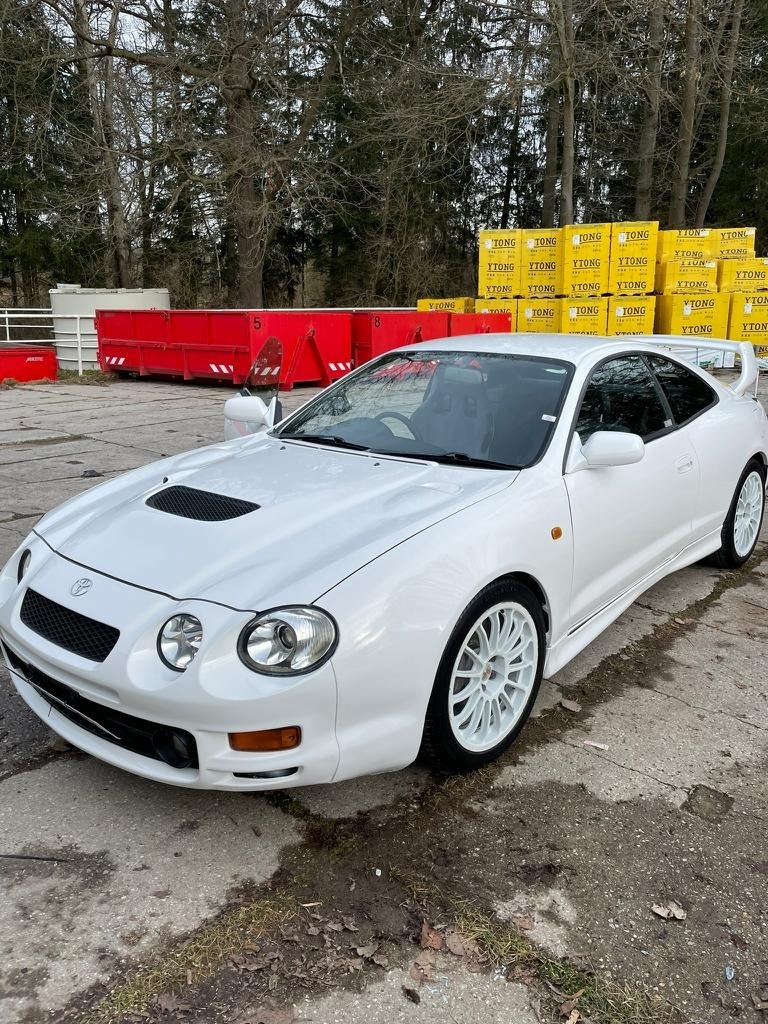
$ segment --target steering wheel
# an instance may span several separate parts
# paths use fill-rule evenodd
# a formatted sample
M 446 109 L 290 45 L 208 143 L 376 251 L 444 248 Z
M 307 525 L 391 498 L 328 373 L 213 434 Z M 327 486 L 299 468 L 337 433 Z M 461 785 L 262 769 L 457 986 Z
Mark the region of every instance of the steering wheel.
M 405 425 L 414 440 L 422 441 L 423 439 L 413 425 L 410 419 L 405 415 L 399 412 L 393 410 L 391 411 L 385 411 L 376 415 L 374 419 L 381 421 L 389 418 L 397 420 Z

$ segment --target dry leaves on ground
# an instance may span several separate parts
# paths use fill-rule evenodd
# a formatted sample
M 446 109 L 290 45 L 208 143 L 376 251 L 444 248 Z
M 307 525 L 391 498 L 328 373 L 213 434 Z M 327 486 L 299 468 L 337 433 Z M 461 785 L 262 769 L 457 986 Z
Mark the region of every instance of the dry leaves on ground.
M 436 956 L 435 952 L 431 950 L 424 950 L 415 960 L 411 965 L 409 972 L 409 976 L 420 984 L 429 981 L 435 981 Z
M 465 957 L 480 960 L 480 948 L 475 940 L 466 938 L 458 932 L 450 929 L 446 934 L 446 946 L 449 951 L 456 956 Z
M 537 973 L 529 967 L 522 966 L 518 964 L 513 964 L 508 967 L 505 976 L 507 981 L 514 981 L 526 985 L 531 985 L 537 978 Z
M 651 907 L 651 911 L 657 916 L 667 920 L 671 918 L 680 921 L 687 919 L 687 912 L 677 901 L 671 900 L 663 905 L 654 903 Z
M 167 1013 L 182 1012 L 191 1008 L 190 1004 L 182 999 L 180 996 L 173 993 L 162 993 L 154 997 L 154 1003 L 161 1012 Z
M 511 923 L 520 930 L 532 930 L 535 926 L 535 919 L 529 916 L 523 917 L 511 917 Z
M 443 935 L 435 929 L 429 926 L 427 922 L 423 920 L 420 939 L 421 949 L 428 949 L 441 950 L 445 948 L 445 940 Z

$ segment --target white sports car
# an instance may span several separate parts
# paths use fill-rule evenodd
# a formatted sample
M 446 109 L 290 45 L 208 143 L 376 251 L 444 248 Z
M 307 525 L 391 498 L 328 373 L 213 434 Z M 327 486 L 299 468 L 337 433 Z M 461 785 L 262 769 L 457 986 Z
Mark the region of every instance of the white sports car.
M 258 397 L 230 400 L 263 431 L 158 462 L 89 490 L 45 516 L 0 574 L 0 641 L 15 685 L 27 704 L 61 736 L 97 757 L 150 779 L 190 787 L 245 791 L 320 783 L 402 768 L 421 754 L 444 770 L 466 770 L 494 759 L 514 740 L 530 712 L 542 677 L 555 674 L 649 587 L 670 572 L 709 556 L 724 568 L 743 565 L 756 544 L 762 520 L 768 452 L 767 416 L 749 392 L 757 373 L 752 346 L 719 346 L 741 356 L 741 376 L 730 388 L 647 338 L 599 339 L 533 335 L 483 335 L 425 343 L 393 351 L 363 366 L 274 427 Z

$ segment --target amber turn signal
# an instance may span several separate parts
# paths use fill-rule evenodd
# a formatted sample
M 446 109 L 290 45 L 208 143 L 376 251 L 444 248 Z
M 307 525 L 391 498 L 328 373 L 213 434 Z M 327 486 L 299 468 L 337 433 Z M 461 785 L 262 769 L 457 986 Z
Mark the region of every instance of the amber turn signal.
M 229 742 L 232 749 L 247 752 L 261 752 L 287 750 L 297 747 L 301 740 L 301 729 L 297 726 L 292 726 L 258 731 L 229 733 Z
M 558 526 L 551 528 L 551 535 L 552 539 L 556 540 L 561 538 L 563 534 L 562 528 Z

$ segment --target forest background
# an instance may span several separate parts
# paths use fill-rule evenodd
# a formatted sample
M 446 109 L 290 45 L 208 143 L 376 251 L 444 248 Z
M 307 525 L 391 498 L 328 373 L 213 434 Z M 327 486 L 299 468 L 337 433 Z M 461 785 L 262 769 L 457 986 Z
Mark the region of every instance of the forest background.
M 768 236 L 768 5 L 765 0 L 328 0 L 0 0 L 0 305 L 47 306 L 47 289 L 58 281 L 110 287 L 168 287 L 176 307 L 246 307 L 309 305 L 412 305 L 418 296 L 476 294 L 477 231 L 481 227 L 536 227 L 605 220 L 658 219 L 663 226 L 756 225 L 760 253 Z

